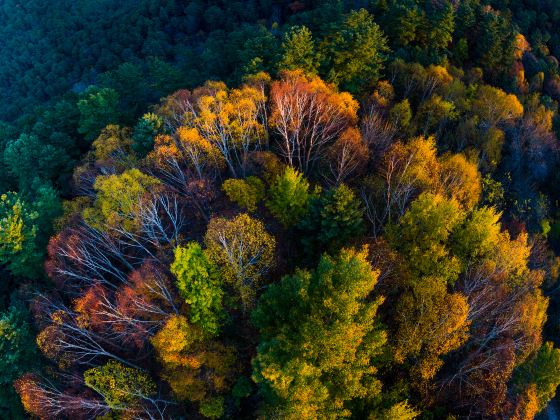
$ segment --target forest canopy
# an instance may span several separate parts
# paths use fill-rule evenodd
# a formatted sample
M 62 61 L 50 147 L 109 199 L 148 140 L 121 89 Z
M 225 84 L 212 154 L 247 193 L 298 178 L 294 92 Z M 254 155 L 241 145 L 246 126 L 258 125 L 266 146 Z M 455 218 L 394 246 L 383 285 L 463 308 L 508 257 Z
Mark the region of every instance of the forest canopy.
M 0 91 L 0 272 L 0 417 L 10 419 L 180 419 L 184 418 L 379 419 L 532 418 L 555 407 L 560 375 L 560 212 L 559 27 L 556 2 L 468 0 L 250 1 L 8 1 L 0 4 Z

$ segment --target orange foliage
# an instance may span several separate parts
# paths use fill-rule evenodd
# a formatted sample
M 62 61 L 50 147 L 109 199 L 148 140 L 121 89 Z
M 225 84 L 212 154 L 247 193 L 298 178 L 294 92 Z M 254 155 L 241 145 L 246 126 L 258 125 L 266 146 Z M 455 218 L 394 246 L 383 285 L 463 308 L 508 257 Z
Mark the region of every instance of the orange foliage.
M 317 161 L 324 155 L 327 146 L 331 144 L 345 129 L 356 124 L 358 104 L 349 93 L 338 93 L 334 86 L 325 83 L 318 77 L 305 75 L 300 71 L 287 71 L 282 74 L 280 81 L 273 82 L 271 89 L 271 110 L 270 125 L 280 137 L 279 146 L 281 155 L 285 158 L 288 164 L 296 167 L 305 174 L 309 174 Z

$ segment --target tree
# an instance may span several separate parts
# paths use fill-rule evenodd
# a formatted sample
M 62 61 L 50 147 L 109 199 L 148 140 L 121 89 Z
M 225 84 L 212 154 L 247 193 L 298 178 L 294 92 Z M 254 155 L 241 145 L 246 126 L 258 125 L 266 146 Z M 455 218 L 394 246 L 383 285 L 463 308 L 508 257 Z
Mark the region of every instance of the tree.
M 28 316 L 25 310 L 15 306 L 11 306 L 8 310 L 0 314 L 0 369 L 2 373 L 0 381 L 3 391 L 0 395 L 0 409 L 7 417 L 16 419 L 24 418 L 19 400 L 12 383 L 25 372 L 37 367 L 37 350 L 34 341 L 34 335 L 28 320 Z
M 454 120 L 459 116 L 455 109 L 455 105 L 451 102 L 444 100 L 438 95 L 434 95 L 422 103 L 419 107 L 416 116 L 418 127 L 422 131 L 424 135 L 431 133 L 439 134 L 447 122 Z
M 133 411 L 137 405 L 145 400 L 149 400 L 156 391 L 156 387 L 152 380 L 145 372 L 125 366 L 118 362 L 111 360 L 104 365 L 89 369 L 84 372 L 84 381 L 86 385 L 100 394 L 111 409 L 118 410 Z
M 459 293 L 448 293 L 444 279 L 434 277 L 415 278 L 406 292 L 402 294 L 395 308 L 397 329 L 394 339 L 394 355 L 396 363 L 404 363 L 409 357 L 413 364 L 411 371 L 411 385 L 416 386 L 421 386 L 434 377 L 443 364 L 441 357 L 460 347 L 468 338 L 468 311 L 469 307 L 465 297 Z
M 103 416 L 110 410 L 104 401 L 89 395 L 78 395 L 70 389 L 66 389 L 48 380 L 41 378 L 34 374 L 28 373 L 16 380 L 14 385 L 21 399 L 22 404 L 27 412 L 42 419 L 53 420 L 60 418 L 62 416 L 72 417 L 81 416 Z M 83 379 L 75 376 L 71 376 L 70 380 L 75 383 L 83 382 Z
M 523 115 L 523 107 L 515 95 L 506 93 L 499 89 L 487 85 L 483 85 L 478 88 L 477 96 L 472 104 L 472 111 L 476 114 L 490 127 L 496 126 L 497 124 L 507 122 L 518 118 Z
M 383 299 L 367 299 L 376 284 L 378 273 L 367 263 L 367 250 L 357 251 L 344 249 L 335 257 L 323 256 L 315 271 L 299 270 L 295 273 L 270 286 L 262 296 L 253 314 L 253 320 L 260 332 L 260 341 L 253 364 L 253 378 L 259 385 L 271 412 L 284 418 L 332 418 L 350 416 L 350 411 L 347 405 L 350 401 L 371 398 L 379 394 L 381 384 L 375 376 L 376 369 L 372 362 L 381 352 L 387 338 L 377 318 L 377 309 Z
M 325 41 L 320 46 L 321 56 L 324 60 L 323 67 L 327 69 L 329 81 L 352 93 L 364 92 L 376 82 L 383 67 L 385 56 L 388 52 L 387 41 L 378 25 L 373 20 L 372 16 L 363 8 L 358 11 L 351 11 L 337 31 L 327 36 Z
M 349 243 L 357 239 L 364 233 L 363 208 L 352 190 L 344 183 L 335 188 L 332 188 L 310 201 L 309 210 L 298 226 L 301 232 L 301 240 L 308 255 L 317 255 L 323 251 L 334 252 Z
M 36 243 L 36 239 L 39 229 L 37 224 L 39 217 L 39 213 L 33 209 L 15 193 L 8 193 L 0 195 L 0 263 L 7 266 L 13 274 L 31 278 L 36 277 L 40 272 L 40 263 L 43 253 Z
M 235 371 L 235 355 L 232 348 L 225 346 L 218 342 L 208 341 L 206 334 L 200 329 L 192 325 L 182 316 L 176 316 L 168 319 L 167 323 L 151 340 L 163 369 L 162 376 L 169 384 L 176 398 L 182 401 L 200 402 L 200 414 L 208 413 L 219 417 L 223 414 L 215 407 L 216 402 L 215 398 L 227 392 L 232 382 Z
M 306 176 L 311 174 L 317 161 L 324 156 L 328 146 L 347 128 L 356 123 L 358 103 L 347 93 L 338 93 L 333 86 L 326 84 L 318 77 L 306 76 L 300 71 L 282 72 L 281 80 L 272 83 L 270 97 L 271 114 L 269 122 L 272 128 L 279 137 L 279 144 L 280 154 L 288 164 L 303 172 Z
M 252 212 L 256 211 L 258 203 L 264 198 L 265 192 L 265 187 L 263 182 L 258 178 L 254 176 L 243 179 L 227 179 L 222 185 L 222 189 L 231 201 L 235 203 L 245 210 Z
M 442 189 L 448 197 L 454 198 L 467 210 L 471 209 L 479 202 L 482 190 L 482 183 L 481 176 L 477 169 L 477 165 L 468 161 L 463 154 L 456 154 L 447 156 L 440 160 L 441 164 L 439 178 L 439 182 Z
M 313 195 L 309 190 L 309 183 L 300 172 L 289 166 L 284 169 L 283 174 L 277 175 L 269 189 L 268 196 L 266 200 L 266 206 L 275 218 L 276 218 L 286 227 L 294 226 L 303 217 L 307 211 L 309 201 Z
M 245 175 L 250 152 L 263 148 L 266 144 L 261 114 L 265 98 L 259 90 L 249 86 L 244 86 L 239 89 L 228 89 L 223 82 L 208 82 L 202 87 L 197 89 L 191 94 L 187 94 L 179 106 L 184 110 L 182 114 L 175 116 L 179 121 L 180 125 L 188 129 L 193 130 L 192 135 L 197 136 L 219 150 L 232 176 Z
M 514 57 L 515 33 L 507 14 L 502 13 L 489 6 L 480 9 L 481 13 L 476 17 L 477 21 L 476 39 L 480 41 L 475 44 L 475 50 L 473 55 L 478 59 L 477 62 L 493 80 L 498 80 L 499 77 L 505 75 L 511 68 L 513 63 Z
M 458 279 L 461 268 L 461 260 L 452 253 L 451 243 L 454 231 L 458 228 L 466 217 L 456 200 L 424 192 L 412 204 L 396 225 L 391 225 L 387 228 L 386 235 L 388 242 L 401 255 L 403 272 L 393 287 L 401 292 L 394 308 L 394 356 L 397 363 L 411 362 L 412 366 L 410 373 L 412 385 L 421 389 L 434 377 L 443 364 L 441 357 L 458 348 L 468 339 L 469 307 L 466 297 L 461 293 L 451 293 L 449 289 Z
M 216 335 L 219 331 L 222 322 L 225 317 L 222 301 L 224 293 L 218 267 L 209 259 L 198 243 L 192 242 L 185 247 L 176 247 L 175 252 L 175 259 L 171 266 L 171 272 L 175 275 L 178 289 L 180 294 L 190 306 L 189 320 L 194 324 L 198 326 L 205 332 L 211 335 Z
M 404 215 L 400 218 L 399 222 L 388 227 L 386 234 L 387 239 L 406 259 L 408 267 L 416 278 L 421 278 L 425 276 L 432 276 L 442 279 L 444 284 L 452 284 L 457 280 L 460 270 L 460 260 L 452 254 L 448 246 L 452 234 L 460 225 L 465 218 L 465 214 L 455 199 L 446 199 L 440 195 L 434 195 L 430 193 L 424 193 L 414 201 Z
M 77 105 L 80 112 L 80 118 L 78 132 L 84 135 L 86 141 L 91 142 L 98 136 L 102 128 L 110 124 L 117 123 L 119 118 L 118 111 L 118 105 L 119 95 L 115 90 L 108 88 L 101 88 L 93 86 L 85 91 Z
M 97 176 L 94 186 L 97 193 L 97 197 L 93 207 L 84 210 L 83 216 L 87 223 L 98 229 L 104 230 L 108 227 L 121 227 L 127 231 L 136 231 L 139 227 L 139 221 L 138 217 L 143 196 L 150 192 L 150 189 L 160 184 L 158 179 L 142 173 L 139 169 L 134 168 L 126 171 L 119 175 Z
M 206 139 L 200 136 L 200 133 L 195 129 L 183 127 L 179 127 L 176 131 L 174 136 L 168 135 L 159 135 L 155 137 L 153 151 L 149 153 L 148 158 L 166 179 L 168 183 L 179 184 L 184 180 L 196 177 L 201 180 L 207 177 L 211 178 L 215 178 L 217 174 L 223 167 L 225 163 L 219 149 Z
M 329 167 L 331 174 L 327 175 L 329 180 L 335 185 L 339 185 L 343 182 L 360 174 L 367 164 L 369 156 L 369 149 L 363 140 L 359 130 L 355 128 L 346 129 L 329 149 L 327 157 Z
M 361 196 L 366 208 L 366 214 L 373 227 L 373 233 L 377 234 L 381 232 L 386 224 L 392 222 L 403 216 L 411 201 L 424 191 L 454 199 L 465 209 L 470 209 L 477 204 L 481 193 L 481 177 L 475 164 L 468 161 L 462 154 L 447 154 L 438 158 L 434 137 L 416 137 L 405 144 L 395 143 L 386 153 L 380 166 L 378 174 L 369 178 L 362 184 Z
M 225 282 L 233 286 L 240 298 L 244 309 L 252 306 L 264 275 L 274 267 L 275 239 L 266 231 L 263 223 L 245 214 L 242 214 L 230 220 L 216 217 L 210 220 L 205 237 L 205 244 L 207 248 L 208 257 L 220 267 L 220 272 Z
M 541 411 L 556 394 L 556 390 L 560 382 L 559 378 L 560 364 L 560 350 L 554 347 L 552 342 L 547 342 L 540 347 L 534 355 L 517 368 L 514 374 L 513 381 L 519 390 L 534 384 L 538 410 Z
M 155 138 L 158 134 L 162 134 L 163 128 L 163 119 L 154 113 L 145 113 L 138 121 L 132 133 L 132 149 L 141 157 L 146 156 L 153 148 Z
M 293 26 L 285 33 L 282 45 L 283 54 L 279 64 L 279 70 L 295 70 L 300 69 L 307 74 L 314 75 L 318 73 L 319 58 L 315 49 L 315 44 L 310 30 L 304 26 Z
M 93 155 L 96 161 L 113 161 L 120 166 L 129 159 L 132 143 L 130 130 L 127 128 L 122 128 L 117 125 L 109 125 L 102 129 L 98 137 L 92 142 Z
M 381 420 L 391 420 L 395 419 L 402 420 L 413 420 L 417 418 L 421 413 L 409 405 L 407 401 L 403 401 L 393 405 L 388 409 L 384 410 L 378 418 Z M 377 417 L 371 416 L 370 417 L 371 420 Z
M 20 191 L 29 191 L 35 178 L 40 178 L 45 181 L 58 179 L 60 173 L 68 170 L 72 161 L 65 151 L 52 145 L 43 143 L 37 136 L 33 135 L 22 134 L 15 140 L 7 142 L 3 155 L 3 161 L 11 175 L 18 181 Z

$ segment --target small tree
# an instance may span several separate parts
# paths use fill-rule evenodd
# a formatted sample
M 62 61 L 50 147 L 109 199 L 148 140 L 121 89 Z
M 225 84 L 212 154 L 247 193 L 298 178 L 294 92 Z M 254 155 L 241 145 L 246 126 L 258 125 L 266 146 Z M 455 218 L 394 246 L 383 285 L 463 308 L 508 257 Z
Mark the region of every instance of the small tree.
M 163 119 L 154 113 L 145 113 L 138 121 L 132 133 L 132 149 L 141 157 L 146 156 L 153 148 L 155 137 L 163 132 Z
M 279 64 L 280 70 L 295 70 L 300 69 L 309 74 L 316 74 L 319 63 L 318 56 L 315 50 L 315 46 L 311 31 L 306 26 L 294 26 L 285 34 L 282 44 L 282 50 L 283 54 Z
M 86 385 L 100 394 L 111 409 L 122 410 L 132 410 L 136 406 L 142 403 L 142 400 L 150 399 L 156 390 L 156 386 L 148 375 L 144 372 L 133 368 L 127 367 L 118 362 L 111 360 L 104 365 L 99 367 L 89 369 L 84 372 L 84 380 Z
M 191 242 L 185 247 L 176 247 L 175 252 L 175 259 L 171 266 L 171 270 L 177 279 L 177 286 L 181 295 L 190 306 L 189 320 L 211 335 L 218 334 L 221 322 L 225 316 L 222 304 L 223 291 L 218 267 L 210 260 L 197 242 Z
M 261 283 L 265 274 L 274 267 L 275 239 L 265 229 L 263 223 L 250 217 L 246 214 L 242 214 L 233 219 L 213 218 L 209 223 L 205 238 L 208 255 L 212 261 L 220 267 L 220 271 L 224 281 L 232 285 L 240 297 L 244 308 L 248 308 L 253 304 L 257 290 Z
M 344 184 L 335 188 L 331 188 L 319 197 L 311 199 L 308 213 L 300 222 L 298 226 L 301 231 L 301 240 L 307 253 L 314 255 L 324 251 L 335 252 L 343 246 L 360 237 L 364 232 L 364 226 L 363 219 L 364 213 L 360 202 L 350 188 Z
M 36 243 L 36 238 L 38 234 L 38 228 L 37 224 L 39 217 L 39 213 L 31 209 L 29 205 L 21 200 L 17 193 L 8 193 L 0 196 L 0 264 L 6 265 L 13 274 L 28 277 L 36 277 L 40 271 L 40 261 L 43 255 Z
M 266 203 L 267 207 L 274 217 L 278 219 L 286 228 L 294 225 L 307 213 L 309 201 L 313 195 L 309 190 L 309 182 L 304 178 L 303 174 L 291 167 L 286 167 L 282 174 L 278 175 L 270 187 Z
M 263 182 L 257 177 L 252 176 L 245 179 L 227 179 L 222 185 L 222 189 L 233 203 L 234 202 L 242 208 L 250 212 L 254 212 L 257 208 L 258 203 L 262 200 L 265 194 L 265 187 Z
M 78 102 L 77 106 L 80 112 L 80 118 L 78 132 L 84 135 L 86 141 L 91 142 L 98 136 L 102 128 L 110 124 L 115 124 L 118 120 L 118 107 L 119 95 L 115 90 L 108 88 L 99 88 L 94 86 L 89 88 Z

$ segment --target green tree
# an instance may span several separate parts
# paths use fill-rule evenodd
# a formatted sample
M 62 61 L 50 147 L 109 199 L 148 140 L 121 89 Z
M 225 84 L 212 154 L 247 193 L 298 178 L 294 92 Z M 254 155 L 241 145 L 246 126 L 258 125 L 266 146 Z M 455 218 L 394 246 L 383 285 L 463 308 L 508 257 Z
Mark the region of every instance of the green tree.
M 378 79 L 385 60 L 385 55 L 388 51 L 387 41 L 382 31 L 374 21 L 372 16 L 364 9 L 350 13 L 337 31 L 328 36 L 320 46 L 320 52 L 323 59 L 323 68 L 328 69 L 328 80 L 337 84 L 344 90 L 354 93 L 361 92 L 371 87 Z
M 104 127 L 108 125 L 117 123 L 119 118 L 118 107 L 119 95 L 115 90 L 108 88 L 101 88 L 94 86 L 87 89 L 79 101 L 77 105 L 80 112 L 80 116 L 78 132 L 84 135 L 85 139 L 89 142 L 93 141 Z
M 282 44 L 282 57 L 279 64 L 279 70 L 293 70 L 302 69 L 305 73 L 314 75 L 318 72 L 319 60 L 315 49 L 315 45 L 311 31 L 306 26 L 294 26 L 285 34 Z
M 171 271 L 177 279 L 177 286 L 181 295 L 190 306 L 189 318 L 192 323 L 197 325 L 212 336 L 219 332 L 221 322 L 225 316 L 222 304 L 223 292 L 218 267 L 209 260 L 198 243 L 192 242 L 183 247 L 176 247 L 175 252 L 175 259 L 171 266 Z
M 286 228 L 295 225 L 307 212 L 309 201 L 313 195 L 309 190 L 309 183 L 300 172 L 293 168 L 288 166 L 283 173 L 277 176 L 270 187 L 266 203 L 267 207 L 274 217 L 280 221 Z
M 133 150 L 141 157 L 146 156 L 153 148 L 155 135 L 163 133 L 163 122 L 162 118 L 153 113 L 145 113 L 138 121 L 133 131 L 132 138 L 133 141 L 132 146 Z
M 310 201 L 309 210 L 298 226 L 301 232 L 301 240 L 306 252 L 311 256 L 324 251 L 334 252 L 361 236 L 364 232 L 364 212 L 361 204 L 351 189 L 344 184 L 337 187 L 329 189 L 320 196 Z
M 253 314 L 253 320 L 260 332 L 260 341 L 253 364 L 253 379 L 259 384 L 269 410 L 284 418 L 332 418 L 347 417 L 351 413 L 347 405 L 352 400 L 372 398 L 380 393 L 381 384 L 375 376 L 376 370 L 373 361 L 380 353 L 386 342 L 386 336 L 377 318 L 377 310 L 383 299 L 368 299 L 377 281 L 379 272 L 373 270 L 367 261 L 367 250 L 357 251 L 345 249 L 336 257 L 323 256 L 315 271 L 298 270 L 294 275 L 284 277 L 281 281 L 270 286 L 261 298 Z
M 532 357 L 527 360 L 518 368 L 514 374 L 513 382 L 519 390 L 523 390 L 531 384 L 535 384 L 539 411 L 543 409 L 548 403 L 555 396 L 557 387 L 560 383 L 560 349 L 555 348 L 552 342 L 546 342 L 540 348 Z
M 54 180 L 58 178 L 61 172 L 67 171 L 72 162 L 68 155 L 62 150 L 52 145 L 41 142 L 37 136 L 33 135 L 22 134 L 18 139 L 8 142 L 4 151 L 3 158 L 4 163 L 12 176 L 18 180 L 20 191 L 29 189 L 34 177 L 38 177 L 44 180 Z
M 264 198 L 265 192 L 265 187 L 263 182 L 259 178 L 252 176 L 245 179 L 226 179 L 222 185 L 222 189 L 226 194 L 230 200 L 238 205 L 242 208 L 250 212 L 256 211 L 258 203 Z
M 389 243 L 405 257 L 407 265 L 417 279 L 423 276 L 434 276 L 444 279 L 451 285 L 456 281 L 460 271 L 460 262 L 458 258 L 451 254 L 448 244 L 453 231 L 460 225 L 465 218 L 465 214 L 455 199 L 446 199 L 440 195 L 435 195 L 431 193 L 423 193 L 411 205 L 409 209 L 401 218 L 399 222 L 388 226 L 386 235 Z

